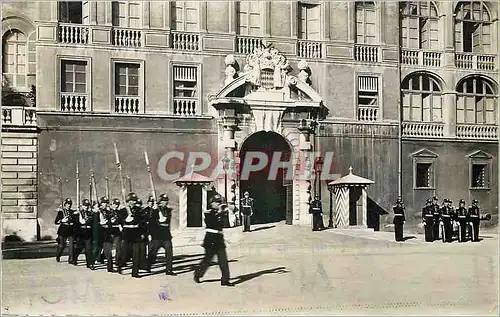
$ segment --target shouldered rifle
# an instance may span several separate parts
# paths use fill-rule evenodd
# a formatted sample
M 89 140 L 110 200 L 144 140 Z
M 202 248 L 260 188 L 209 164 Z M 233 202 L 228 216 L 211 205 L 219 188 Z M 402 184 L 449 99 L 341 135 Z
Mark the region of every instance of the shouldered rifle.
M 127 218 L 131 217 L 132 213 L 130 208 L 126 202 L 126 195 L 124 182 L 122 173 L 122 169 L 116 144 L 115 142 L 114 145 L 115 155 L 117 168 L 119 172 L 119 176 L 121 185 L 122 198 L 126 209 L 128 214 L 128 216 Z
M 158 203 L 157 200 L 156 192 L 153 179 L 151 170 L 150 165 L 148 154 L 146 150 L 144 152 L 147 169 L 149 176 L 152 193 L 153 199 L 154 199 L 154 203 L 156 204 Z M 160 209 L 159 212 L 159 220 L 160 222 L 164 222 L 166 219 L 166 217 Z
M 61 221 L 65 223 L 69 221 L 70 220 L 69 217 L 71 216 L 69 210 L 66 210 L 64 207 L 63 188 L 62 184 L 62 180 L 59 176 L 58 181 L 59 189 L 60 201 L 61 207 L 60 207 L 62 212 L 63 218 Z
M 99 200 L 97 192 L 97 188 L 95 179 L 95 175 L 92 169 L 91 172 L 91 178 L 93 191 L 94 197 L 95 195 L 97 209 L 99 213 L 100 222 L 103 223 L 107 222 L 106 221 L 106 218 L 104 214 L 99 205 Z
M 110 198 L 109 184 L 109 180 L 107 174 L 105 177 L 106 193 L 106 198 L 107 196 L 109 200 Z
M 77 211 L 80 211 L 80 187 L 79 170 L 79 166 L 78 161 L 77 159 L 76 168 L 76 193 L 77 207 Z

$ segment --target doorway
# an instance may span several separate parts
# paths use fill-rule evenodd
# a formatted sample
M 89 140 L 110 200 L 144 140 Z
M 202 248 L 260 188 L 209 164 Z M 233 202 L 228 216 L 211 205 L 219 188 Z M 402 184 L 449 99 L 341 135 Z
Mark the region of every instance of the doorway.
M 202 215 L 203 211 L 202 200 L 202 185 L 189 185 L 187 188 L 187 227 L 202 227 Z
M 250 172 L 247 179 L 240 179 L 240 195 L 243 196 L 244 192 L 248 191 L 254 200 L 254 212 L 251 223 L 254 224 L 261 224 L 281 221 L 285 219 L 287 224 L 292 224 L 292 187 L 284 178 L 286 170 L 280 167 L 275 178 L 270 177 L 270 170 L 274 153 L 281 152 L 281 161 L 289 161 L 291 154 L 291 148 L 286 139 L 278 133 L 261 131 L 253 134 L 243 142 L 240 152 L 240 176 L 245 162 L 245 158 L 248 151 L 265 153 L 268 159 L 265 167 L 258 171 Z M 259 159 L 254 159 L 253 164 L 257 164 Z
M 349 225 L 354 226 L 361 225 L 363 218 L 363 212 L 362 189 L 359 187 L 351 187 L 349 191 Z

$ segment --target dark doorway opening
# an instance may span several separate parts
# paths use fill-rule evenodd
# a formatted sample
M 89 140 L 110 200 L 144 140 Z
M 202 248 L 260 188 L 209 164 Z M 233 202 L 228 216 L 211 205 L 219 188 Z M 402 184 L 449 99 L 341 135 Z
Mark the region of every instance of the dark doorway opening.
M 187 187 L 187 227 L 202 227 L 202 215 L 203 211 L 202 198 L 202 185 L 191 185 Z
M 269 177 L 274 154 L 281 151 L 280 161 L 285 162 L 290 160 L 291 154 L 291 149 L 284 137 L 277 133 L 260 131 L 250 136 L 243 144 L 240 151 L 240 176 L 245 163 L 245 159 L 248 152 L 258 152 L 265 153 L 268 159 L 267 164 L 262 170 L 258 171 L 250 172 L 248 179 L 240 179 L 240 197 L 243 197 L 243 192 L 248 191 L 254 200 L 254 212 L 251 223 L 254 224 L 261 224 L 275 222 L 286 220 L 286 224 L 292 224 L 293 205 L 291 181 L 285 178 L 287 171 L 280 166 L 275 177 Z M 257 164 L 259 160 L 255 158 L 253 164 Z

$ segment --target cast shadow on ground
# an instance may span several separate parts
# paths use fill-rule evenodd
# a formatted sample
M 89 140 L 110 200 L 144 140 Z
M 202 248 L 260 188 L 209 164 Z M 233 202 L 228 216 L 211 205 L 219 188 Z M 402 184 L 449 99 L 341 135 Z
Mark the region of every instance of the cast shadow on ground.
M 414 239 L 416 239 L 416 236 L 405 236 L 407 237 L 403 237 L 403 241 Z
M 241 275 L 237 277 L 232 278 L 229 280 L 233 281 L 234 285 L 237 285 L 248 281 L 266 274 L 282 274 L 290 272 L 284 267 L 276 267 L 278 268 L 268 269 L 252 273 Z M 211 279 L 209 280 L 205 280 L 200 282 L 220 282 L 220 279 Z
M 263 230 L 271 229 L 277 227 L 274 225 L 270 226 L 265 226 L 249 230 L 251 231 L 249 232 L 253 232 Z

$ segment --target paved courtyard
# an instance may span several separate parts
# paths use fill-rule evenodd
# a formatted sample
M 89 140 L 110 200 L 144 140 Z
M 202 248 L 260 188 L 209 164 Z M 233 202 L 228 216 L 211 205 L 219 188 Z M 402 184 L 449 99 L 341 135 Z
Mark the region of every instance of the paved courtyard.
M 145 271 L 140 279 L 132 279 L 128 268 L 123 275 L 107 273 L 103 265 L 94 272 L 86 269 L 81 255 L 79 266 L 75 267 L 62 262 L 57 264 L 53 258 L 2 261 L 2 314 L 57 314 L 100 315 L 201 313 L 218 314 L 425 314 L 473 314 L 494 315 L 498 313 L 498 234 L 485 232 L 480 243 L 444 244 L 440 242 L 424 243 L 421 235 L 413 234 L 403 243 L 394 242 L 393 233 L 368 231 L 359 229 L 312 232 L 309 228 L 288 226 L 278 223 L 253 227 L 255 231 L 244 234 L 237 228 L 227 230 L 228 251 L 232 281 L 238 285 L 232 288 L 220 287 L 220 272 L 217 266 L 211 267 L 199 285 L 192 280 L 192 272 L 204 253 L 200 245 L 203 233 L 190 231 L 174 234 L 174 270 L 180 275 L 173 277 L 164 275 L 161 266 L 157 265 L 149 277 Z

